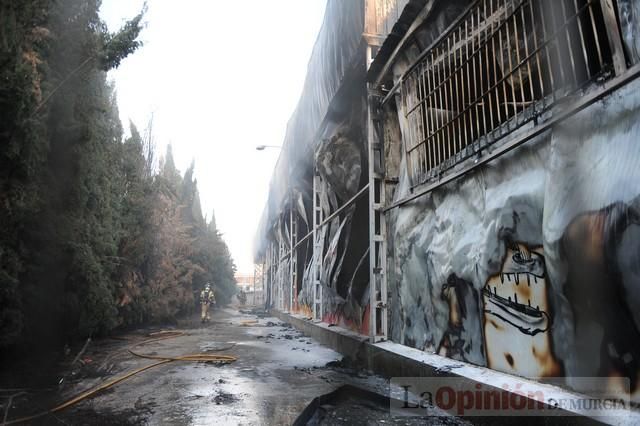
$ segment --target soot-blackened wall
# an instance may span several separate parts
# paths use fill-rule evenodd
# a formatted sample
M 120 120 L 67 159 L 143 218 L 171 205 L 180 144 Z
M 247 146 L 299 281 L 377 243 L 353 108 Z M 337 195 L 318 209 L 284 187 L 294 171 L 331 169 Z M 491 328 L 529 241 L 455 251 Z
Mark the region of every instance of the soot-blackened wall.
M 389 218 L 392 249 L 390 253 L 391 337 L 396 342 L 506 372 L 532 377 L 560 376 L 573 377 L 610 377 L 613 388 L 617 377 L 629 377 L 637 399 L 640 364 L 640 195 L 640 84 L 636 80 L 544 135 L 443 187 L 393 211 Z M 409 194 L 408 174 L 402 157 L 396 200 Z M 395 118 L 406 133 L 401 108 Z M 393 117 L 389 114 L 386 125 L 393 126 Z

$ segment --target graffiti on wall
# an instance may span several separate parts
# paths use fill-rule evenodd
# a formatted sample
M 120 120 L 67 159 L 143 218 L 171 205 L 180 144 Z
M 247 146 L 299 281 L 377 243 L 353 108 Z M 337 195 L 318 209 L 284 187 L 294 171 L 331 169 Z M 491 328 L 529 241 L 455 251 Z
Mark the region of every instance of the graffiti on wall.
M 555 287 L 551 286 L 545 250 L 540 244 L 504 241 L 504 255 L 500 259 L 498 272 L 488 277 L 481 289 L 452 272 L 439 288 L 439 296 L 430 300 L 432 310 L 446 314 L 441 324 L 428 330 L 425 343 L 414 341 L 416 333 L 406 335 L 404 343 L 414 347 L 423 347 L 450 358 L 477 363 L 502 372 L 534 378 L 567 376 L 574 377 L 608 377 L 610 390 L 630 389 L 633 401 L 640 402 L 640 311 L 636 308 L 640 301 L 640 210 L 633 204 L 615 203 L 603 209 L 580 213 L 569 221 L 559 239 L 549 243 L 549 256 L 554 262 L 554 277 L 559 280 Z M 480 349 L 483 357 L 472 360 L 468 354 Z M 472 341 L 479 328 L 482 341 Z M 405 323 L 411 325 L 414 317 L 406 316 Z M 564 305 L 561 316 L 559 308 L 554 309 L 556 303 Z M 416 303 L 420 305 L 422 298 L 417 298 Z
M 469 292 L 473 290 L 472 285 L 468 282 L 460 278 L 455 274 L 451 274 L 441 289 L 440 298 L 448 304 L 448 319 L 447 328 L 442 337 L 438 346 L 437 353 L 440 355 L 462 360 L 466 360 L 465 353 L 467 353 L 469 343 L 464 334 L 464 323 L 468 316 L 468 308 L 465 301 Z
M 637 400 L 640 365 L 640 334 L 638 327 L 637 303 L 638 299 L 640 271 L 640 211 L 623 203 L 615 203 L 603 209 L 578 215 L 567 227 L 561 240 L 562 254 L 568 265 L 568 271 L 564 292 L 573 312 L 575 344 L 580 356 L 576 361 L 576 374 L 598 376 L 613 378 L 611 385 L 615 387 L 614 378 L 625 377 L 630 380 L 630 388 Z
M 553 354 L 551 335 L 552 318 L 548 295 L 549 290 L 542 247 L 530 247 L 522 243 L 508 244 L 500 272 L 488 279 L 482 291 L 483 307 L 483 321 L 487 366 L 497 370 L 529 377 L 546 377 L 559 375 L 563 369 Z

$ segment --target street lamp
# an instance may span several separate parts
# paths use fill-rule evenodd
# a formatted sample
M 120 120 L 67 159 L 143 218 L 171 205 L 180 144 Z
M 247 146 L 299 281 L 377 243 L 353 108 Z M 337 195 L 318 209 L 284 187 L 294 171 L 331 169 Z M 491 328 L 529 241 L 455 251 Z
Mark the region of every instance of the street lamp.
M 284 146 L 266 145 L 258 145 L 255 150 L 262 151 L 268 148 L 273 148 L 282 149 Z M 290 184 L 289 191 L 291 202 L 290 213 L 292 219 L 293 217 L 293 201 L 294 193 L 293 188 Z M 293 290 L 290 290 L 290 304 L 289 306 L 292 311 L 294 303 L 293 298 Z M 291 175 L 291 163 L 287 160 L 287 166 L 289 178 Z M 291 250 L 290 255 L 293 259 L 293 239 L 291 239 Z M 292 288 L 294 284 L 293 281 L 291 284 Z M 263 267 L 263 277 L 264 275 L 264 265 Z M 265 289 L 263 284 L 263 294 Z M 254 280 L 254 289 L 255 287 L 255 278 Z M 273 289 L 273 283 L 270 288 Z
M 257 151 L 263 151 L 267 148 L 274 148 L 281 149 L 282 147 L 283 146 L 269 145 L 257 145 L 256 148 Z M 254 275 L 254 302 L 255 300 L 255 273 Z M 262 290 L 264 295 L 265 288 L 264 283 L 264 279 L 263 282 L 263 286 Z M 264 276 L 264 267 L 263 265 L 262 272 L 263 278 Z

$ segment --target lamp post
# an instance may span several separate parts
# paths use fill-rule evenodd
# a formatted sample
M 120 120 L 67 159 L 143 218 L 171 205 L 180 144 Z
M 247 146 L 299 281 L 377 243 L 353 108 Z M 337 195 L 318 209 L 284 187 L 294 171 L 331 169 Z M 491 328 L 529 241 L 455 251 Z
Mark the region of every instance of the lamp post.
M 294 300 L 297 295 L 297 262 L 295 259 L 294 248 L 297 238 L 297 218 L 294 218 L 294 191 L 291 183 L 289 183 L 290 211 L 290 227 L 289 231 L 290 239 L 290 253 L 289 257 L 290 261 L 290 273 L 289 298 L 289 311 L 292 312 L 297 305 L 297 300 L 294 304 Z M 255 150 L 262 151 L 268 148 L 273 148 L 282 149 L 284 146 L 268 145 L 258 145 Z M 290 161 L 287 161 L 288 179 L 291 179 L 291 175 L 292 169 Z M 284 294 L 283 297 L 283 304 L 282 308 L 285 309 L 284 298 Z M 281 277 L 280 267 L 278 265 L 278 271 Z M 280 291 L 284 291 L 284 288 L 280 288 Z M 282 242 L 280 246 L 282 248 Z
M 265 150 L 267 148 L 276 148 L 281 149 L 282 147 L 283 146 L 267 145 L 257 145 L 256 148 L 256 150 L 261 151 Z
M 268 148 L 282 149 L 282 146 L 274 145 L 258 145 L 254 148 L 258 151 L 263 151 Z M 262 287 L 263 296 L 266 289 L 264 285 L 264 279 L 263 281 L 263 289 Z M 254 279 L 254 301 L 255 299 L 255 277 Z M 262 273 L 263 278 L 264 276 L 264 270 L 265 268 L 263 264 Z M 271 284 L 271 290 L 273 286 L 273 283 L 269 283 Z

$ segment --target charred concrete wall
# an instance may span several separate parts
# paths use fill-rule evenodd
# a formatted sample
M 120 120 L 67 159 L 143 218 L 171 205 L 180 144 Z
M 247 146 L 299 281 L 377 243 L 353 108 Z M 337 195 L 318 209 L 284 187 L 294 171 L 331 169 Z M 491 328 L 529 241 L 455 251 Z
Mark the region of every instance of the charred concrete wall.
M 570 386 L 572 377 L 611 377 L 611 387 L 623 386 L 616 378 L 629 377 L 634 398 L 639 399 L 640 347 L 640 203 L 640 82 L 635 81 L 529 143 L 389 213 L 390 337 L 395 342 L 505 372 L 531 377 L 565 376 Z M 391 193 L 396 201 L 409 195 L 411 186 L 403 142 L 409 130 L 400 96 L 385 108 L 385 139 L 388 162 L 397 164 L 398 187 Z M 444 2 L 417 35 L 421 46 L 428 46 L 469 2 Z M 414 43 L 395 61 L 394 76 L 400 76 L 421 50 Z M 637 30 L 637 16 L 626 23 L 628 35 Z M 622 16 L 632 16 L 639 2 L 620 2 L 632 12 Z M 637 37 L 628 36 L 626 50 L 634 52 Z
M 323 311 L 321 316 L 325 322 L 337 324 L 366 333 L 365 311 L 368 298 L 366 291 L 368 283 L 368 200 L 364 197 L 335 218 L 320 231 L 320 238 L 324 245 L 320 280 L 323 286 Z M 358 83 L 354 85 L 349 97 L 350 103 L 348 110 L 323 138 L 316 154 L 315 164 L 322 181 L 320 204 L 323 211 L 323 217 L 327 217 L 353 197 L 368 181 L 368 166 L 365 130 L 366 104 L 364 73 Z M 298 298 L 298 302 L 304 311 L 311 312 L 312 300 L 312 282 L 311 275 L 313 257 L 309 256 L 302 278 L 301 291 Z M 311 212 L 313 203 L 309 200 L 306 210 Z
M 389 337 L 394 342 L 501 371 L 527 377 L 566 377 L 568 386 L 574 377 L 609 376 L 612 388 L 623 385 L 621 377 L 629 378 L 635 400 L 639 400 L 640 346 L 640 151 L 640 82 L 635 80 L 538 137 L 443 186 L 387 213 Z M 352 67 L 350 74 L 333 87 L 324 119 L 314 129 L 313 149 L 297 150 L 322 178 L 322 196 L 318 204 L 327 218 L 368 183 L 366 68 Z M 364 196 L 318 231 L 324 254 L 319 260 L 323 297 L 322 320 L 369 334 L 369 200 Z M 307 167 L 289 175 L 287 185 L 280 185 L 260 234 L 269 262 L 267 285 L 290 287 L 290 258 L 282 258 L 282 251 L 291 250 L 289 212 L 298 220 L 298 237 L 309 233 L 313 226 L 313 168 Z M 471 4 L 470 0 L 402 2 L 407 7 L 429 12 L 393 60 L 389 75 L 393 86 L 409 67 Z M 394 183 L 388 185 L 387 200 L 399 201 L 412 193 L 406 148 L 410 126 L 401 94 L 387 102 L 382 111 L 386 177 Z M 310 238 L 297 251 L 296 307 L 310 317 L 313 303 L 313 242 Z M 616 2 L 626 57 L 629 65 L 638 63 L 639 1 L 620 0 Z M 531 121 L 487 149 L 495 150 L 539 124 Z M 397 41 L 403 38 L 384 17 L 384 29 Z M 405 13 L 393 8 L 395 16 L 403 16 L 405 29 L 410 27 Z M 598 89 L 599 82 L 593 82 L 582 94 Z M 549 111 L 541 120 L 552 118 L 558 109 Z
M 302 96 L 289 123 L 282 152 L 272 179 L 269 198 L 255 240 L 255 258 L 258 263 L 265 262 L 265 284 L 268 306 L 277 306 L 277 299 L 282 300 L 281 288 L 295 287 L 294 302 L 284 307 L 310 316 L 313 308 L 313 273 L 316 263 L 320 263 L 323 307 L 319 317 L 330 323 L 338 324 L 368 334 L 367 312 L 369 272 L 368 249 L 368 200 L 365 195 L 320 230 L 318 239 L 322 241 L 322 258 L 314 259 L 312 237 L 296 248 L 295 284 L 291 282 L 291 213 L 297 222 L 297 237 L 301 238 L 313 230 L 313 174 L 318 172 L 322 181 L 320 207 L 325 218 L 342 206 L 368 183 L 368 172 L 366 125 L 367 100 L 366 83 L 366 53 L 368 44 L 387 36 L 409 0 L 329 0 L 323 25 L 313 51 Z

